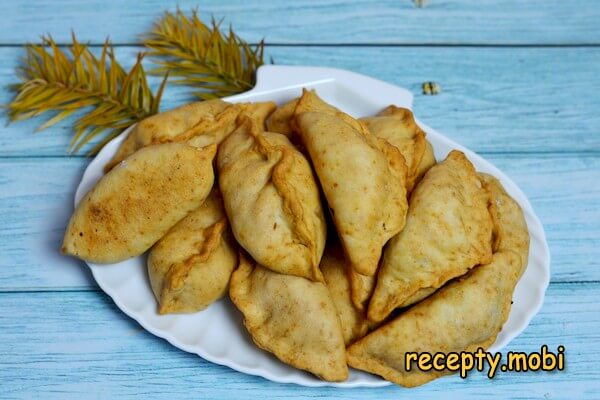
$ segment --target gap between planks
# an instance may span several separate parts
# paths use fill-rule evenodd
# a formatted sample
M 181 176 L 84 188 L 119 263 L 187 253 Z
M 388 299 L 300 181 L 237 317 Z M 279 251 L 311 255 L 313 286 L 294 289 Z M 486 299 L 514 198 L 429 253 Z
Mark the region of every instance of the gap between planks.
M 595 48 L 600 47 L 600 43 L 551 43 L 547 44 L 537 43 L 452 43 L 404 43 L 400 42 L 394 43 L 362 43 L 358 42 L 352 43 L 306 43 L 264 42 L 265 47 L 401 47 L 410 47 L 441 48 L 447 47 L 456 48 Z M 41 42 L 28 42 L 26 43 L 0 43 L 0 47 L 23 47 L 30 44 L 41 45 Z M 143 44 L 138 42 L 132 42 L 128 43 L 110 43 L 114 47 L 143 47 Z M 105 43 L 84 43 L 90 47 L 103 47 Z M 69 43 L 62 42 L 57 44 L 58 47 L 66 47 L 72 45 Z M 255 46 L 259 43 L 250 43 L 251 46 Z
M 600 150 L 563 151 L 556 151 L 552 150 L 546 151 L 517 151 L 476 151 L 475 153 L 482 156 L 489 155 L 517 155 L 548 156 L 552 157 L 555 156 L 564 158 L 593 157 L 600 157 Z M 84 159 L 89 158 L 90 162 L 95 157 L 90 157 L 84 154 L 70 154 L 66 152 L 64 155 L 0 155 L 0 160 L 20 160 L 43 159 L 63 159 L 67 158 Z
M 67 287 L 61 288 L 53 287 L 43 288 L 45 287 L 27 288 L 20 288 L 4 289 L 0 288 L 0 296 L 8 294 L 31 293 L 29 294 L 42 293 L 46 294 L 51 293 L 76 293 L 99 292 L 103 292 L 98 286 L 91 286 L 89 287 Z M 600 281 L 596 280 L 592 280 L 588 281 L 562 281 L 550 282 L 549 286 L 576 286 L 587 285 L 591 286 L 600 285 Z

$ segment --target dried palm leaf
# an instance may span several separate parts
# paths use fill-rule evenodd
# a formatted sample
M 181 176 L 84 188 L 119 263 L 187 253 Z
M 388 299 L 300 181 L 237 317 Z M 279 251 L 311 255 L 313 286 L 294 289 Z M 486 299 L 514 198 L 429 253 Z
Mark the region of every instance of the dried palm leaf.
M 251 89 L 254 85 L 256 69 L 263 64 L 264 41 L 253 47 L 236 35 L 230 26 L 228 35 L 221 32 L 219 23 L 212 19 L 211 24 L 207 25 L 200 20 L 197 10 L 193 10 L 191 17 L 186 16 L 179 8 L 175 13 L 167 12 L 155 24 L 152 30 L 142 38 L 144 45 L 150 49 L 149 54 L 158 65 L 151 73 L 162 74 L 168 72 L 177 79 L 173 82 L 199 88 L 193 94 L 201 99 L 208 99 L 227 96 Z
M 72 42 L 67 52 L 60 48 L 50 36 L 42 38 L 42 44 L 31 44 L 26 47 L 26 56 L 16 72 L 21 82 L 10 87 L 17 94 L 7 108 L 10 121 L 22 120 L 47 113 L 55 114 L 39 127 L 40 131 L 61 121 L 77 111 L 86 108 L 86 113 L 74 122 L 74 135 L 69 146 L 69 151 L 76 152 L 95 137 L 102 136 L 101 140 L 90 150 L 89 154 L 94 154 L 106 143 L 132 124 L 157 112 L 166 81 L 166 75 L 155 96 L 149 86 L 142 64 L 143 54 L 138 54 L 137 61 L 127 73 L 116 60 L 113 47 L 106 40 L 99 58 L 95 56 L 86 45 L 79 43 L 73 33 Z

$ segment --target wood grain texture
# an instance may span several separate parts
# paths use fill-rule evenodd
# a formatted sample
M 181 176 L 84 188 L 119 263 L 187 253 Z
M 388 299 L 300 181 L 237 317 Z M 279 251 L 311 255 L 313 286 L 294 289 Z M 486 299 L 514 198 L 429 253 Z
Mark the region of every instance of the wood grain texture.
M 414 43 L 503 44 L 543 43 L 558 44 L 600 43 L 600 32 L 597 28 L 600 12 L 595 0 L 485 0 L 429 0 L 424 8 L 416 8 L 411 0 L 391 0 L 379 1 L 299 0 L 292 3 L 285 1 L 236 0 L 232 1 L 205 0 L 199 3 L 193 0 L 154 0 L 139 2 L 108 0 L 102 2 L 69 0 L 43 1 L 16 0 L 3 2 L 2 11 L 3 26 L 1 43 L 21 43 L 38 40 L 40 34 L 50 32 L 61 42 L 70 39 L 70 30 L 74 29 L 82 40 L 100 43 L 108 34 L 115 43 L 136 43 L 138 38 L 165 9 L 175 10 L 177 4 L 186 11 L 197 5 L 207 21 L 212 13 L 218 19 L 225 17 L 224 24 L 232 23 L 239 34 L 247 40 L 257 42 L 265 36 L 270 43 L 383 43 L 410 44 Z
M 600 388 L 600 373 L 597 368 L 597 360 L 600 355 L 600 308 L 597 299 L 600 294 L 600 286 L 592 284 L 558 284 L 550 286 L 544 306 L 528 328 L 505 349 L 515 351 L 539 351 L 541 345 L 546 344 L 555 351 L 558 345 L 566 346 L 566 372 L 540 373 L 501 373 L 491 382 L 482 373 L 474 372 L 465 382 L 456 376 L 447 377 L 415 389 L 403 389 L 395 386 L 379 389 L 358 389 L 312 388 L 274 383 L 209 363 L 194 355 L 183 352 L 143 330 L 138 324 L 121 313 L 107 296 L 99 292 L 11 293 L 0 293 L 0 377 L 3 398 L 106 398 L 123 397 L 162 398 L 284 398 L 288 399 L 313 398 L 357 399 L 412 398 L 447 399 L 452 392 L 452 398 L 495 399 L 499 397 L 552 399 L 573 398 L 592 398 Z
M 600 107 L 600 83 L 596 70 L 600 62 L 600 48 L 582 49 L 437 48 L 344 47 L 340 48 L 290 47 L 274 47 L 266 50 L 280 64 L 317 65 L 348 69 L 408 88 L 415 94 L 414 109 L 418 117 L 447 136 L 478 152 L 600 152 L 600 119 L 594 117 Z M 68 123 L 34 134 L 35 129 L 42 123 L 41 118 L 9 125 L 0 131 L 0 156 L 64 156 L 71 136 Z M 14 82 L 14 66 L 22 50 L 15 48 L 0 48 L 0 86 L 5 86 Z M 167 87 L 161 109 L 169 109 L 190 100 L 184 87 L 171 85 Z M 421 83 L 435 80 L 442 87 L 442 93 L 436 96 L 421 95 Z M 132 62 L 138 47 L 118 48 L 117 56 L 125 62 Z M 10 101 L 11 95 L 6 91 L 0 91 L 0 104 Z
M 12 83 L 17 58 L 24 53 L 19 44 L 39 41 L 39 34 L 52 33 L 59 42 L 68 42 L 73 28 L 80 39 L 99 45 L 108 34 L 119 45 L 117 57 L 129 66 L 140 47 L 131 46 L 165 9 L 199 7 L 205 21 L 212 15 L 234 25 L 237 32 L 252 43 L 267 38 L 267 57 L 273 56 L 278 64 L 321 65 L 354 70 L 410 89 L 415 95 L 415 112 L 424 122 L 483 155 L 512 177 L 528 196 L 546 229 L 552 257 L 552 279 L 543 308 L 526 330 L 506 350 L 535 351 L 544 343 L 555 349 L 560 343 L 566 346 L 567 370 L 553 373 L 501 373 L 492 382 L 479 372 L 464 381 L 452 376 L 411 391 L 399 388 L 341 390 L 277 384 L 218 366 L 181 351 L 151 335 L 117 309 L 111 300 L 97 289 L 84 263 L 59 255 L 58 249 L 72 206 L 73 193 L 88 160 L 65 157 L 70 131 L 65 124 L 35 135 L 40 119 L 0 128 L 0 398 L 223 398 L 333 398 L 380 399 L 384 398 L 471 399 L 517 398 L 522 399 L 596 399 L 600 390 L 600 305 L 600 237 L 598 233 L 600 186 L 600 79 L 597 71 L 600 64 L 600 6 L 596 0 L 428 0 L 425 8 L 415 8 L 411 0 L 357 1 L 323 0 L 274 1 L 160 0 L 140 1 L 14 0 L 0 4 L 0 104 L 11 100 L 5 85 Z M 168 87 L 162 107 L 166 110 L 189 100 L 183 88 Z M 443 90 L 439 96 L 421 96 L 421 83 L 435 80 Z
M 0 159 L 0 180 L 3 189 L 0 193 L 0 285 L 0 291 L 23 290 L 47 290 L 95 288 L 83 263 L 61 256 L 58 252 L 66 224 L 72 211 L 73 194 L 88 161 L 81 158 L 16 158 L 12 159 Z M 591 155 L 577 157 L 531 154 L 522 155 L 500 154 L 487 154 L 487 158 L 514 179 L 530 199 L 534 209 L 543 222 L 549 242 L 552 259 L 552 282 L 585 281 L 600 281 L 600 241 L 597 235 L 597 223 L 600 219 L 600 210 L 597 206 L 600 188 L 589 183 L 600 181 L 600 158 Z

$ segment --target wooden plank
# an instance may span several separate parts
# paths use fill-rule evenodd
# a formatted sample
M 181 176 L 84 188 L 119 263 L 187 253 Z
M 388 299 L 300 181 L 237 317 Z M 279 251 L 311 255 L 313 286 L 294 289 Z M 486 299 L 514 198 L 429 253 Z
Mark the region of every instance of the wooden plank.
M 347 398 L 397 398 L 407 396 L 414 398 L 445 399 L 450 391 L 454 398 L 496 399 L 500 392 L 503 398 L 562 398 L 595 399 L 600 386 L 600 372 L 597 367 L 597 360 L 600 355 L 600 307 L 597 300 L 600 295 L 600 284 L 555 284 L 550 286 L 544 306 L 528 328 L 504 350 L 537 352 L 546 343 L 554 352 L 560 344 L 566 348 L 566 371 L 547 373 L 500 373 L 492 382 L 482 373 L 474 372 L 464 381 L 456 376 L 447 377 L 415 389 L 404 389 L 394 386 L 378 389 L 357 389 L 311 388 L 273 383 L 261 378 L 245 375 L 225 367 L 215 365 L 177 349 L 143 330 L 138 324 L 121 313 L 106 295 L 94 292 L 0 293 L 0 378 L 5 398 L 74 398 L 87 397 L 91 394 L 106 397 L 198 398 L 199 394 L 203 399 L 224 398 Z
M 399 43 L 404 44 L 421 43 L 502 43 L 507 44 L 540 43 L 563 44 L 600 42 L 600 33 L 597 28 L 600 11 L 595 0 L 527 0 L 490 0 L 483 2 L 476 0 L 427 1 L 424 8 L 416 8 L 411 0 L 396 0 L 376 1 L 363 0 L 348 2 L 299 0 L 291 4 L 285 1 L 273 2 L 238 0 L 223 2 L 215 0 L 205 0 L 200 5 L 194 0 L 127 2 L 116 0 L 94 1 L 59 0 L 50 2 L 17 0 L 4 3 L 2 11 L 3 43 L 21 43 L 39 40 L 39 35 L 50 32 L 60 41 L 68 40 L 72 28 L 82 40 L 100 43 L 108 35 L 117 43 L 133 43 L 165 9 L 175 10 L 177 3 L 184 11 L 198 6 L 206 22 L 212 13 L 217 19 L 224 18 L 224 26 L 232 23 L 238 33 L 248 41 L 257 41 L 265 37 L 272 43 Z
M 545 152 L 600 151 L 600 118 L 589 118 L 600 110 L 600 81 L 596 69 L 600 62 L 600 48 L 580 49 L 437 48 L 407 48 L 371 47 L 349 48 L 275 47 L 268 49 L 268 55 L 272 55 L 279 64 L 320 65 L 354 70 L 407 88 L 415 94 L 415 113 L 423 121 L 455 140 L 478 152 Z M 37 119 L 9 125 L 0 131 L 0 156 L 66 155 L 66 150 L 71 134 L 67 123 L 37 134 L 33 133 L 43 120 Z M 16 48 L 0 48 L 0 85 L 5 86 L 14 82 L 14 65 L 23 50 Z M 169 109 L 190 100 L 184 88 L 171 85 L 166 91 L 162 108 Z M 436 96 L 421 95 L 421 83 L 431 80 L 438 82 L 443 92 Z M 138 48 L 118 48 L 118 56 L 126 63 L 131 63 Z M 10 101 L 11 95 L 6 91 L 0 91 L 0 104 Z
M 72 211 L 73 193 L 88 161 L 80 158 L 17 158 L 13 159 L 0 159 L 0 181 L 2 188 L 0 197 L 0 291 L 23 290 L 46 290 L 95 288 L 84 263 L 59 255 L 59 250 L 65 226 Z M 600 186 L 589 184 L 600 180 L 600 157 L 588 155 L 577 157 L 558 155 L 520 154 L 491 154 L 486 157 L 513 178 L 529 197 L 546 230 L 552 256 L 552 282 L 577 281 L 600 281 L 600 242 L 597 235 L 597 223 L 600 219 L 600 210 L 597 206 Z

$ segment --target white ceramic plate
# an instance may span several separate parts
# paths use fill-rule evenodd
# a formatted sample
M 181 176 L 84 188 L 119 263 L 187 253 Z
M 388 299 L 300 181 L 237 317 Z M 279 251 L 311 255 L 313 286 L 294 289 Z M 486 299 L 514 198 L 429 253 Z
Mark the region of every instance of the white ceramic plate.
M 98 284 L 114 301 L 120 309 L 153 334 L 165 339 L 178 348 L 196 354 L 209 361 L 227 366 L 242 372 L 263 377 L 273 381 L 309 386 L 376 387 L 390 384 L 380 378 L 360 371 L 351 370 L 349 379 L 342 383 L 330 383 L 322 381 L 311 375 L 283 364 L 273 356 L 255 346 L 242 325 L 241 316 L 228 299 L 219 300 L 201 313 L 178 315 L 159 315 L 156 311 L 156 303 L 149 284 L 145 264 L 145 255 L 111 265 L 89 265 Z M 259 69 L 256 86 L 251 91 L 226 99 L 231 102 L 272 100 L 280 104 L 300 95 L 303 87 L 315 88 L 323 99 L 356 117 L 374 114 L 389 104 L 412 108 L 412 95 L 407 90 L 349 71 L 325 68 L 278 66 L 264 66 Z M 479 171 L 487 172 L 499 178 L 511 196 L 515 198 L 524 210 L 531 237 L 529 264 L 515 291 L 510 316 L 490 351 L 498 351 L 523 331 L 542 305 L 549 278 L 549 252 L 542 226 L 525 195 L 507 176 L 481 157 L 419 122 L 433 146 L 437 160 L 442 160 L 451 149 L 459 149 L 465 153 Z M 87 168 L 75 196 L 76 205 L 103 175 L 102 168 L 114 154 L 127 133 L 125 132 L 105 146 Z

